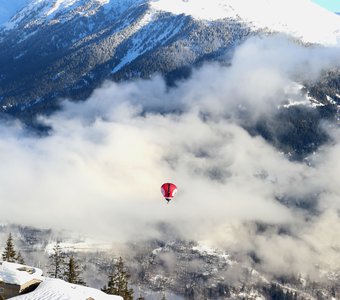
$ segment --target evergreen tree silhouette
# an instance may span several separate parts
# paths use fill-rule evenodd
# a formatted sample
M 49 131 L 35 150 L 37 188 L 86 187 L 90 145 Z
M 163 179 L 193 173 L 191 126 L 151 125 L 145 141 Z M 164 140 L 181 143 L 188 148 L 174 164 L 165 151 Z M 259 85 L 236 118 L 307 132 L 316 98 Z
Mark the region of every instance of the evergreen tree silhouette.
M 50 269 L 48 273 L 51 277 L 55 278 L 59 278 L 62 279 L 63 277 L 63 268 L 65 263 L 65 259 L 64 254 L 62 251 L 62 249 L 59 242 L 58 241 L 54 247 L 53 246 L 53 251 L 50 255 L 49 258 L 51 262 L 50 265 Z
M 16 262 L 16 257 L 17 257 L 15 249 L 14 251 L 13 239 L 11 233 L 10 233 L 7 240 L 5 249 L 2 255 L 2 257 L 3 261 L 12 262 Z
M 114 271 L 113 273 L 109 275 L 109 279 L 107 285 L 102 290 L 108 294 L 119 295 L 117 296 L 122 296 L 124 300 L 133 300 L 133 290 L 128 288 L 128 280 L 130 276 L 125 269 L 124 263 L 122 258 L 120 257 L 118 261 L 115 265 Z
M 81 270 L 80 266 L 73 256 L 71 256 L 68 261 L 66 265 L 66 268 L 64 274 L 64 280 L 70 283 L 85 285 L 85 283 L 80 276 L 81 272 Z
M 25 262 L 22 256 L 20 251 L 19 251 L 16 257 L 16 262 L 20 264 L 23 264 L 24 266 Z

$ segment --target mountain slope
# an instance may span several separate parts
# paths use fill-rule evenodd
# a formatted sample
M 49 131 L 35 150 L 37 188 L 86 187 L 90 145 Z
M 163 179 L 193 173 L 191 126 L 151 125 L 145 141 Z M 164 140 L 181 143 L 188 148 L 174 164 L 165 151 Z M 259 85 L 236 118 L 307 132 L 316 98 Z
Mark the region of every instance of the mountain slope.
M 281 31 L 307 42 L 319 42 L 327 44 L 335 44 L 339 35 L 340 18 L 305 0 L 300 0 L 298 5 L 292 1 L 277 1 L 272 5 L 266 0 L 249 1 L 221 0 L 210 1 L 208 5 L 197 1 L 165 0 L 156 1 L 140 0 L 53 0 L 27 0 L 26 5 L 0 28 L 0 112 L 5 112 L 29 120 L 37 113 L 53 111 L 58 105 L 58 99 L 68 97 L 75 99 L 84 99 L 97 87 L 107 79 L 119 81 L 134 78 L 148 78 L 155 73 L 165 74 L 171 80 L 187 75 L 191 67 L 207 60 L 225 60 L 227 54 L 232 52 L 236 46 L 252 35 Z
M 134 242 L 126 244 L 124 249 L 130 249 L 124 254 L 131 276 L 130 281 L 135 288 L 135 295 L 143 295 L 147 299 L 160 299 L 165 290 L 167 299 L 228 299 L 271 299 L 276 295 L 276 299 L 338 299 L 340 294 L 339 281 L 339 272 L 323 272 L 323 280 L 316 281 L 301 274 L 297 276 L 290 276 L 268 274 L 261 269 L 261 259 L 254 253 L 237 253 L 223 249 L 212 248 L 200 243 L 178 239 L 174 238 L 176 234 L 167 232 L 166 238 L 162 239 Z M 112 249 L 112 242 L 109 248 L 98 245 L 94 248 L 80 246 L 73 238 L 54 232 L 50 232 L 51 235 L 46 236 L 47 231 L 32 228 L 18 228 L 12 224 L 11 230 L 17 238 L 21 240 L 19 248 L 23 255 L 38 264 L 49 256 L 49 251 L 55 244 L 55 238 L 62 241 L 60 245 L 68 254 L 73 254 L 79 258 L 81 262 L 87 266 L 86 275 L 88 285 L 100 288 L 106 283 L 106 275 L 113 257 L 117 256 L 120 249 Z M 85 299 L 90 296 L 96 299 L 119 299 L 118 296 L 106 295 L 97 290 L 67 283 L 57 279 L 46 278 L 39 287 L 31 293 L 14 298 L 15 299 Z M 287 292 L 295 294 L 295 298 L 289 298 Z M 31 242 L 32 238 L 38 240 L 40 245 Z M 86 238 L 82 242 L 86 243 Z M 20 233 L 16 231 L 20 229 Z
M 337 45 L 340 35 L 340 18 L 334 14 L 308 0 L 293 0 L 281 1 L 259 0 L 254 1 L 240 0 L 211 0 L 208 7 L 204 2 L 189 0 L 185 1 L 179 0 L 170 1 L 166 0 L 161 0 L 152 3 L 152 6 L 157 9 L 179 14 L 183 13 L 199 19 L 212 20 L 222 19 L 227 17 L 234 18 L 240 17 L 244 21 L 253 27 L 259 29 L 268 29 L 271 31 L 284 32 L 309 43 L 317 43 L 331 45 Z
M 147 77 L 156 72 L 166 74 L 196 63 L 207 55 L 219 56 L 226 49 L 231 49 L 250 34 L 250 30 L 247 26 L 236 20 L 230 20 L 226 22 L 216 21 L 208 24 L 204 21 L 196 20 L 189 16 L 172 14 L 155 10 L 147 2 L 133 1 L 121 1 L 113 4 L 95 1 L 67 1 L 70 5 L 57 8 L 45 1 L 33 1 L 27 8 L 16 15 L 0 33 L 1 45 L 7 45 L 0 50 L 0 88 L 1 110 L 16 115 L 34 111 L 43 111 L 54 109 L 55 99 L 62 97 L 83 98 L 106 79 L 122 80 L 137 77 Z

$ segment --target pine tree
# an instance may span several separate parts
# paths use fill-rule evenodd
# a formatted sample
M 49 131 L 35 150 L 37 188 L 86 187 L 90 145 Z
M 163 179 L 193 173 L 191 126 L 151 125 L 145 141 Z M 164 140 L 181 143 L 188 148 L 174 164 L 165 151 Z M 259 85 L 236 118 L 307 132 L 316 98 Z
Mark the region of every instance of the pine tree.
M 2 257 L 3 261 L 12 262 L 16 262 L 16 253 L 14 249 L 13 241 L 11 233 L 10 233 L 6 243 L 6 245 L 3 255 L 2 253 Z
M 71 256 L 66 266 L 66 269 L 64 273 L 64 280 L 70 283 L 85 285 L 85 282 L 81 279 L 80 274 L 81 274 L 81 270 L 79 265 L 72 255 Z
M 16 257 L 16 262 L 20 264 L 23 264 L 24 266 L 25 262 L 22 256 L 20 251 L 19 251 Z
M 118 261 L 115 265 L 114 272 L 110 275 L 109 276 L 107 287 L 105 286 L 102 290 L 108 294 L 111 294 L 115 295 L 122 296 L 124 300 L 133 300 L 133 290 L 128 288 L 128 280 L 130 276 L 129 275 L 125 270 L 123 259 L 120 257 Z
M 62 274 L 63 268 L 63 266 L 65 262 L 64 253 L 63 255 L 62 249 L 59 242 L 57 242 L 55 246 L 53 248 L 53 253 L 49 255 L 50 262 L 51 260 L 49 275 L 54 278 L 58 278 L 62 279 L 63 277 L 63 272 Z

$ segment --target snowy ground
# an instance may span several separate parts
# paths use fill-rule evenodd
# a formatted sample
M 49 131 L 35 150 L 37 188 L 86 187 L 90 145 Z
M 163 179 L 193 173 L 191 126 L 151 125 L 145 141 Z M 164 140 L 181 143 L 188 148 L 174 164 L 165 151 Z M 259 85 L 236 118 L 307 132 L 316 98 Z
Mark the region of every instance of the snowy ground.
M 0 262 L 0 281 L 3 281 L 10 284 L 14 284 L 21 285 L 35 279 L 39 280 L 43 280 L 42 273 L 43 273 L 41 269 L 25 266 L 20 264 L 5 262 Z
M 42 276 L 42 270 L 35 268 L 14 263 L 4 262 L 0 262 L 0 281 L 3 281 L 7 283 L 22 285 L 34 279 L 41 280 L 42 282 L 34 292 L 12 298 L 13 299 L 38 300 L 83 300 L 87 299 L 104 300 L 122 300 L 121 296 L 108 295 L 99 290 L 79 285 L 71 284 L 62 280 L 58 279 L 46 278 Z

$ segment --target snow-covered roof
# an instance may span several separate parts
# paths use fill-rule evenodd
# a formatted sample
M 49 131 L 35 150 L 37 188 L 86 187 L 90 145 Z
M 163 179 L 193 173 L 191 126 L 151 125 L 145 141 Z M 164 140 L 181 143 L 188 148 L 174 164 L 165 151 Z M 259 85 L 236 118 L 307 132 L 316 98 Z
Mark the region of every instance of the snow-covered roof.
M 37 268 L 32 267 L 19 264 L 6 262 L 1 262 L 0 260 L 0 281 L 2 281 L 6 283 L 13 284 L 22 285 L 30 281 L 35 279 L 38 280 L 43 280 L 42 275 L 42 270 Z
M 39 299 L 58 300 L 85 300 L 91 298 L 98 300 L 123 300 L 123 298 L 119 296 L 109 295 L 99 290 L 79 285 L 71 284 L 59 279 L 46 278 L 37 288 L 37 289 L 30 293 L 11 298 L 17 300 L 35 300 Z

